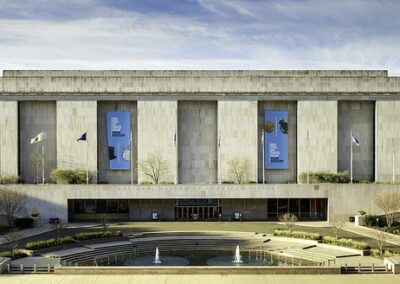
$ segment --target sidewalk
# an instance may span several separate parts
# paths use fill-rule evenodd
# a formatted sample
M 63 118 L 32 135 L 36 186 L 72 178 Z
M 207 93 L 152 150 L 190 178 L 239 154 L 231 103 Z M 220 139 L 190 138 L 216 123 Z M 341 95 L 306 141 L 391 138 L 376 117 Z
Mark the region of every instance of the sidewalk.
M 373 239 L 377 239 L 376 233 L 377 231 L 373 229 L 362 226 L 357 226 L 353 223 L 346 222 L 343 229 L 350 232 L 368 237 Z M 386 239 L 386 243 L 389 243 L 398 246 L 400 246 L 400 236 L 394 235 L 389 233 Z
M 31 228 L 18 231 L 19 239 L 23 239 L 38 235 L 49 232 L 53 231 L 54 229 L 51 224 L 43 224 L 42 226 L 38 227 Z M 96 226 L 100 225 L 99 224 L 87 223 L 68 223 L 70 224 L 66 224 L 65 229 L 84 228 Z M 8 243 L 7 236 L 9 234 L 5 234 L 0 236 L 0 245 L 4 245 L 4 244 Z

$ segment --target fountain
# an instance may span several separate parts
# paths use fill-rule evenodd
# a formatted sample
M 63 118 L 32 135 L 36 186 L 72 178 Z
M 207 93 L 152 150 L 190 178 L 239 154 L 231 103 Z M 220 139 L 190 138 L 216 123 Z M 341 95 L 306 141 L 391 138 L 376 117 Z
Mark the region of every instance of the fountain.
M 160 264 L 163 262 L 160 260 L 159 253 L 159 249 L 157 246 L 156 250 L 155 257 L 153 261 L 154 264 Z
M 233 263 L 240 264 L 238 263 L 243 263 L 242 258 L 240 254 L 240 250 L 239 245 L 237 245 L 235 253 L 235 257 L 234 258 Z

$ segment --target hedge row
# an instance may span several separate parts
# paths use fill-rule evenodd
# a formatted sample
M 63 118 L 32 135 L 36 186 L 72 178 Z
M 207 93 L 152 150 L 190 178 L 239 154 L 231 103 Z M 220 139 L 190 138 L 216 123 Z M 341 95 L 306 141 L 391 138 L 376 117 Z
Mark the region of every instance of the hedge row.
M 58 169 L 53 169 L 50 174 L 50 179 L 57 183 L 58 184 L 85 184 L 86 182 L 86 170 L 84 169 L 64 169 L 60 168 Z M 95 172 L 91 171 L 88 172 L 89 183 L 91 182 L 95 174 Z
M 87 232 L 79 233 L 75 234 L 74 239 L 77 240 L 82 240 L 95 239 L 109 237 L 113 237 L 120 236 L 122 235 L 120 231 L 117 231 L 113 232 L 109 231 L 103 232 L 104 231 L 101 231 L 97 232 Z
M 371 249 L 370 252 L 370 256 L 378 258 L 388 257 L 395 256 L 400 256 L 400 253 L 398 253 L 392 252 L 388 250 L 387 251 L 386 249 L 381 257 L 379 249 Z
M 316 240 L 320 240 L 321 239 L 321 235 L 317 233 L 311 233 L 299 231 L 292 231 L 292 233 L 291 233 L 287 230 L 275 230 L 274 232 L 274 236 L 285 237 L 297 238 L 302 239 Z
M 27 255 L 26 253 L 19 251 L 21 250 L 17 250 L 14 252 L 14 256 L 13 258 L 13 253 L 9 251 L 1 252 L 0 253 L 0 257 L 6 257 L 16 259 L 24 257 L 28 256 Z
M 49 247 L 66 244 L 73 243 L 72 237 L 68 236 L 65 237 L 60 239 L 58 243 L 54 238 L 52 239 L 45 240 L 41 241 L 30 242 L 26 244 L 25 248 L 31 250 L 36 250 Z
M 309 175 L 309 183 L 313 184 L 314 183 L 349 183 L 350 181 L 350 177 L 348 171 L 341 172 L 337 173 L 333 173 L 321 171 L 322 172 L 310 172 Z M 299 179 L 300 183 L 304 183 L 303 184 L 307 183 L 307 174 L 308 173 L 304 172 L 300 174 Z
M 346 247 L 353 248 L 359 250 L 365 250 L 369 248 L 368 244 L 364 242 L 357 241 L 352 239 L 343 238 L 339 239 L 332 237 L 328 236 L 326 236 L 322 238 L 322 243 L 333 245 Z

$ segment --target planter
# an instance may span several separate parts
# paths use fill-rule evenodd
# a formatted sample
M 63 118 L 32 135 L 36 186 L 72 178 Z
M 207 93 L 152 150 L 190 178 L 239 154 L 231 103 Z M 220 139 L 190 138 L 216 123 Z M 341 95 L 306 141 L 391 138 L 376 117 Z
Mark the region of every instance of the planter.
M 358 226 L 364 226 L 365 224 L 363 220 L 363 217 L 365 216 L 357 215 L 355 217 L 355 225 Z

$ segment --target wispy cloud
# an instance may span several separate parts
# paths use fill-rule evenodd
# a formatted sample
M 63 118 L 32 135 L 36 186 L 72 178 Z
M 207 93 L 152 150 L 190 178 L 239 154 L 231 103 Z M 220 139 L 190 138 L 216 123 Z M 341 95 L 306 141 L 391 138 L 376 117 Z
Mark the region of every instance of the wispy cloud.
M 400 1 L 364 1 L 360 0 L 346 1 L 289 0 L 271 1 L 206 0 L 168 1 L 147 0 L 130 1 L 126 0 L 105 1 L 85 0 L 63 1 L 59 0 L 13 1 L 0 0 L 0 65 L 3 69 L 389 69 L 390 73 L 400 75 L 400 58 L 398 54 L 400 22 Z

